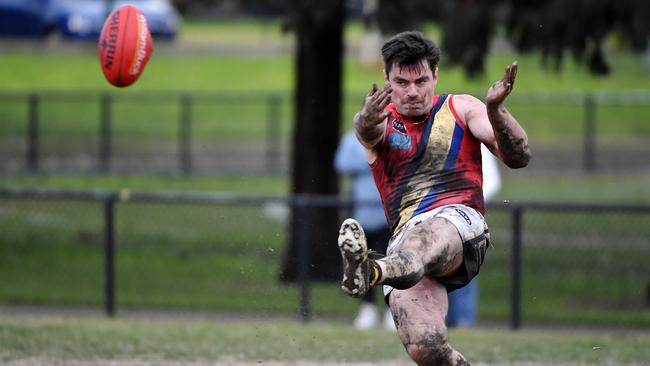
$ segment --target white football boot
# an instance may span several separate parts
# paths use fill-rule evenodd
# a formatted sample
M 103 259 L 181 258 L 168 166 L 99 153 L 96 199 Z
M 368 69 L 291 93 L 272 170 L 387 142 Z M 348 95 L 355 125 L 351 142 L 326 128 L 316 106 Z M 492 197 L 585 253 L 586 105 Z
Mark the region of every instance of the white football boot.
M 370 262 L 368 259 L 368 253 L 365 234 L 360 224 L 354 219 L 348 218 L 342 224 L 339 233 L 338 240 L 338 244 L 343 260 L 343 277 L 341 283 L 342 290 L 352 297 L 361 297 L 369 290 Z

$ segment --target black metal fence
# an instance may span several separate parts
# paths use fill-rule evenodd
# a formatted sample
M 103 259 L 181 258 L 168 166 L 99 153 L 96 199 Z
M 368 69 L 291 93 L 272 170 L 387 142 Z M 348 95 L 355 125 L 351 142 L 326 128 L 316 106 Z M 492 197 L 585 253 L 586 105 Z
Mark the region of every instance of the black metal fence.
M 287 228 L 282 213 L 272 213 L 283 207 L 341 207 L 342 213 L 351 205 L 348 200 L 330 196 L 303 196 L 287 197 L 255 196 L 226 193 L 176 193 L 0 189 L 0 222 L 3 234 L 0 240 L 0 272 L 5 280 L 0 285 L 0 301 L 20 303 L 103 303 L 107 315 L 116 315 L 118 301 L 126 306 L 210 308 L 236 311 L 287 312 L 297 308 L 300 318 L 307 322 L 314 312 L 338 315 L 351 313 L 356 305 L 341 294 L 337 286 L 310 282 L 309 245 L 299 240 L 300 269 L 297 286 L 279 284 L 277 274 L 285 246 Z M 524 321 L 650 326 L 650 246 L 650 205 L 606 205 L 551 203 L 509 203 L 489 206 L 486 217 L 490 225 L 493 244 L 481 273 L 481 314 L 484 319 L 506 321 L 516 330 Z M 103 278 L 103 297 L 98 290 L 99 278 Z M 75 287 L 72 292 L 57 289 Z
M 7 145 L 2 154 L 0 171 L 12 173 L 77 170 L 104 174 L 114 172 L 159 172 L 189 175 L 207 171 L 216 174 L 225 167 L 230 173 L 241 174 L 247 172 L 280 173 L 284 164 L 285 146 L 282 140 L 288 127 L 283 124 L 285 97 L 279 93 L 199 93 L 171 92 L 116 94 L 77 91 L 69 92 L 0 92 L 0 115 L 5 126 L 0 135 Z M 237 153 L 240 148 L 247 145 L 252 148 Z
M 286 94 L 272 92 L 256 93 L 206 93 L 172 92 L 112 94 L 76 91 L 53 92 L 0 92 L 0 174 L 12 174 L 73 171 L 107 173 L 157 173 L 191 175 L 282 174 L 287 172 L 292 114 L 291 100 Z M 509 107 L 528 131 L 535 158 L 530 165 L 530 170 L 643 171 L 650 169 L 650 161 L 644 158 L 650 151 L 647 141 L 650 135 L 650 92 L 545 93 L 516 93 L 508 101 Z M 346 127 L 363 100 L 362 96 L 349 96 L 344 99 L 343 120 Z

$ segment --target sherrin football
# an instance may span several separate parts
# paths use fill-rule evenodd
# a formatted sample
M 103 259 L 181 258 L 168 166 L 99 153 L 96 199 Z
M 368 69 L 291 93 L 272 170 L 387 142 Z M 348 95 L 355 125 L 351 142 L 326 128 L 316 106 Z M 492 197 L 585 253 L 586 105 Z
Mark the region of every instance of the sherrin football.
M 144 14 L 135 6 L 128 4 L 116 8 L 105 21 L 100 35 L 98 47 L 99 57 L 102 70 L 108 82 L 117 87 L 125 87 L 134 83 L 142 73 L 150 57 L 152 50 L 152 41 L 150 31 Z

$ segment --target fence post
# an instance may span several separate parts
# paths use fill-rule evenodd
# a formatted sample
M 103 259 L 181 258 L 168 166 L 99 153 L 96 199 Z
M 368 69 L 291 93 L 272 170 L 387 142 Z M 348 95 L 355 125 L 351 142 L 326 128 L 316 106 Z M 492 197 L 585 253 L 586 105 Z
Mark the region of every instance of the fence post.
M 112 118 L 111 113 L 112 97 L 108 94 L 102 94 L 100 98 L 100 135 L 99 158 L 99 169 L 101 173 L 108 173 L 110 169 L 110 158 L 112 153 L 111 148 L 111 120 Z
M 280 132 L 280 122 L 281 106 L 282 100 L 280 96 L 276 94 L 270 94 L 267 99 L 268 110 L 267 119 L 267 165 L 266 163 L 268 173 L 278 173 L 279 166 Z
M 192 173 L 191 137 L 192 106 L 193 102 L 191 95 L 187 94 L 181 96 L 180 101 L 179 130 L 179 168 L 182 174 L 189 177 Z
M 512 243 L 511 274 L 511 328 L 514 330 L 520 329 L 521 325 L 521 279 L 522 275 L 521 270 L 521 264 L 522 258 L 521 254 L 522 250 L 522 225 L 523 207 L 517 203 L 512 209 Z
M 589 173 L 595 172 L 596 168 L 596 107 L 594 97 L 592 94 L 586 94 L 584 101 L 584 146 L 583 166 L 585 171 Z
M 105 307 L 105 311 L 108 316 L 111 317 L 115 316 L 115 241 L 114 211 L 116 199 L 115 194 L 109 194 L 104 200 L 105 239 Z
M 307 196 L 297 195 L 294 201 L 294 211 L 293 220 L 296 220 L 298 239 L 298 268 L 297 277 L 300 288 L 300 299 L 299 314 L 303 322 L 307 322 L 311 319 L 310 296 L 310 252 L 309 243 L 304 239 L 308 237 L 307 228 L 305 223 L 309 221 L 305 219 L 311 207 Z
M 35 173 L 38 171 L 39 141 L 39 118 L 38 114 L 39 104 L 39 95 L 35 93 L 28 96 L 28 120 L 27 133 L 28 137 L 27 146 L 27 154 L 26 158 L 27 162 L 27 168 L 30 173 Z

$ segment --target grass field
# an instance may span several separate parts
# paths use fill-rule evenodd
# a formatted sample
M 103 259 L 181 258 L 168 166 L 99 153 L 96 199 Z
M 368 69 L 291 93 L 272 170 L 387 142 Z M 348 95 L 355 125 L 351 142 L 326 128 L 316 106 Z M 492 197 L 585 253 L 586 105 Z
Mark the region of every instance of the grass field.
M 293 62 L 291 56 L 263 56 L 256 57 L 195 55 L 183 57 L 161 55 L 154 58 L 139 81 L 127 90 L 115 90 L 104 79 L 94 54 L 47 54 L 9 53 L 0 56 L 0 64 L 4 66 L 0 74 L 3 79 L 3 90 L 98 90 L 125 94 L 143 91 L 177 90 L 206 91 L 224 90 L 233 91 L 265 90 L 270 91 L 289 91 L 294 87 Z M 537 55 L 509 55 L 493 56 L 488 59 L 486 76 L 475 80 L 467 80 L 459 67 L 449 67 L 441 71 L 438 89 L 454 92 L 486 90 L 493 81 L 502 76 L 504 65 L 517 58 L 521 66 L 517 81 L 517 90 L 524 92 L 549 91 L 644 90 L 650 84 L 643 68 L 641 58 L 625 53 L 613 53 L 611 58 L 615 68 L 611 77 L 593 78 L 583 67 L 567 62 L 567 72 L 558 74 L 542 69 Z M 343 85 L 345 91 L 352 93 L 365 93 L 373 82 L 382 83 L 381 70 L 363 68 L 354 58 L 347 58 L 344 65 Z
M 33 318 L 0 316 L 0 361 L 6 365 L 49 365 L 53 364 L 96 365 L 230 365 L 234 366 L 259 364 L 266 365 L 411 365 L 396 335 L 387 331 L 379 331 L 371 334 L 356 331 L 346 324 L 321 321 L 308 325 L 270 318 L 235 321 L 224 318 L 176 318 L 168 317 L 129 319 L 63 318 L 49 316 Z M 450 341 L 475 365 L 646 365 L 650 357 L 650 335 L 641 333 L 623 333 L 619 331 L 541 330 L 526 330 L 515 332 L 496 329 L 476 329 L 469 331 L 450 331 Z
M 291 132 L 294 67 L 291 55 L 276 54 L 253 57 L 185 52 L 167 44 L 152 60 L 141 80 L 130 89 L 113 89 L 103 80 L 94 50 L 65 54 L 49 51 L 0 53 L 0 92 L 46 91 L 55 98 L 40 100 L 42 143 L 66 147 L 75 143 L 96 143 L 100 108 L 95 92 L 114 95 L 113 134 L 118 144 L 173 143 L 177 135 L 180 106 L 176 97 L 146 102 L 136 98 L 136 94 L 191 92 L 229 95 L 228 102 L 198 101 L 192 106 L 193 136 L 200 144 L 235 139 L 256 143 L 266 135 L 267 93 L 280 95 L 280 132 L 285 140 Z M 147 308 L 234 311 L 271 317 L 297 314 L 299 288 L 276 281 L 286 242 L 286 226 L 269 218 L 262 207 L 231 207 L 121 203 L 117 209 L 117 310 Z M 304 359 L 309 364 L 365 362 L 395 364 L 407 362 L 402 349 L 392 333 L 382 333 L 374 340 L 339 323 L 303 326 L 288 322 L 232 323 L 173 320 L 155 321 L 0 317 L 0 364 L 70 364 L 74 359 L 90 365 L 113 358 L 124 364 L 234 362 L 238 364 L 274 360 L 282 364 Z M 523 321 L 569 326 L 580 324 L 650 328 L 650 309 L 646 304 L 649 254 L 647 215 L 530 213 L 525 218 Z M 0 304 L 79 305 L 99 308 L 103 300 L 102 207 L 97 203 L 2 200 L 0 206 Z M 509 106 L 520 119 L 535 144 L 575 146 L 583 130 L 583 93 L 597 91 L 617 94 L 649 90 L 650 80 L 639 57 L 611 50 L 612 76 L 593 79 L 584 68 L 568 60 L 561 75 L 540 68 L 538 55 L 500 55 L 489 58 L 487 76 L 467 81 L 459 68 L 442 66 L 438 91 L 483 93 L 513 58 L 521 62 L 517 85 Z M 648 364 L 648 334 L 560 332 L 509 332 L 481 329 L 470 333 L 452 332 L 452 341 L 478 364 L 567 365 L 601 365 Z M 497 200 L 602 203 L 650 203 L 650 174 L 612 175 L 548 174 L 531 176 L 525 172 L 509 172 Z M 3 176 L 0 186 L 73 189 L 130 189 L 136 191 L 221 191 L 285 195 L 289 190 L 288 178 L 264 177 L 187 178 L 120 176 Z M 501 211 L 488 214 L 494 243 L 482 272 L 480 319 L 504 324 L 509 315 L 510 217 Z M 646 141 L 650 133 L 650 108 L 644 98 L 634 104 L 603 103 L 596 107 L 599 139 Z M 241 24 L 189 24 L 180 42 L 197 45 L 226 42 L 256 44 L 293 42 L 275 31 L 277 22 Z M 346 129 L 370 83 L 381 82 L 380 70 L 365 69 L 350 56 L 345 60 L 343 122 Z M 349 321 L 358 303 L 344 296 L 335 284 L 315 284 L 311 290 L 314 314 Z M 24 140 L 27 102 L 0 98 L 0 143 Z M 64 100 L 60 91 L 81 93 L 86 100 Z M 364 353 L 345 346 L 351 339 L 363 341 Z M 358 42 L 359 29 L 351 28 L 346 36 Z M 244 95 L 253 92 L 263 96 L 250 101 Z M 561 98 L 559 105 L 544 98 Z
M 279 34 L 279 21 L 259 22 L 190 23 L 176 45 L 165 45 L 161 54 L 155 54 L 139 82 L 130 88 L 117 90 L 106 83 L 98 67 L 94 48 L 90 47 L 86 52 L 60 53 L 50 51 L 36 52 L 8 52 L 0 55 L 0 77 L 3 91 L 76 91 L 87 97 L 96 93 L 107 92 L 115 95 L 113 132 L 116 139 L 135 140 L 172 141 L 177 136 L 179 109 L 177 100 L 128 101 L 137 93 L 164 92 L 220 93 L 235 96 L 253 91 L 259 93 L 276 93 L 282 98 L 279 124 L 282 136 L 288 137 L 293 117 L 292 93 L 295 83 L 293 57 L 289 54 L 259 55 L 255 57 L 219 53 L 220 46 L 236 43 L 249 47 L 271 43 L 293 43 L 292 36 Z M 542 69 L 538 54 L 510 54 L 492 55 L 487 61 L 487 75 L 475 80 L 466 80 L 460 68 L 442 65 L 438 92 L 468 92 L 482 97 L 490 84 L 502 75 L 504 65 L 518 58 L 520 67 L 515 94 L 508 103 L 533 139 L 547 143 L 572 141 L 581 136 L 584 118 L 583 97 L 586 92 L 598 91 L 612 93 L 648 91 L 650 80 L 640 57 L 611 48 L 608 53 L 613 71 L 609 77 L 597 78 L 590 75 L 585 67 L 566 60 L 563 74 Z M 242 96 L 236 103 L 212 101 L 197 103 L 193 108 L 193 135 L 197 140 L 212 141 L 228 140 L 241 135 L 257 140 L 265 136 L 268 107 L 264 99 L 252 99 Z M 45 139 L 74 141 L 95 138 L 98 130 L 99 99 L 79 101 L 74 98 L 67 101 L 43 99 L 41 107 L 42 133 Z M 641 139 L 650 135 L 650 124 L 645 117 L 650 115 L 647 95 L 637 103 L 621 105 L 605 96 L 597 108 L 598 135 L 605 138 L 630 137 Z M 346 128 L 371 84 L 382 82 L 381 70 L 363 68 L 352 54 L 344 60 L 343 90 L 346 96 L 341 114 L 342 123 Z M 0 98 L 0 138 L 20 138 L 24 136 L 27 106 L 24 101 L 7 101 Z M 186 52 L 184 46 L 198 44 L 216 48 L 211 54 Z M 346 33 L 347 42 L 358 42 L 360 31 L 358 24 L 351 24 Z M 428 32 L 438 38 L 439 32 L 432 28 Z M 539 93 L 546 95 L 541 102 L 534 96 Z
M 126 93 L 142 90 L 228 90 L 272 90 L 289 91 L 294 87 L 293 60 L 292 54 L 260 55 L 253 57 L 221 52 L 219 46 L 236 44 L 246 49 L 271 44 L 294 43 L 294 35 L 281 33 L 280 20 L 262 21 L 226 21 L 213 22 L 187 22 L 178 40 L 172 44 L 161 43 L 160 52 L 155 51 L 140 81 L 130 88 L 117 90 L 106 83 L 100 71 L 93 42 L 81 47 L 72 47 L 72 52 L 65 53 L 45 44 L 36 44 L 33 52 L 19 50 L 0 54 L 0 78 L 3 82 L 3 89 L 16 90 L 30 89 L 47 90 L 93 89 Z M 497 78 L 501 77 L 504 66 L 516 59 L 520 62 L 520 72 L 517 81 L 517 89 L 521 91 L 575 91 L 647 89 L 650 84 L 641 57 L 623 52 L 614 44 L 607 44 L 607 57 L 612 66 L 612 73 L 607 77 L 592 77 L 586 67 L 566 58 L 562 74 L 542 69 L 538 54 L 512 54 L 501 52 L 488 58 L 486 76 L 473 80 L 466 79 L 460 68 L 443 65 L 438 89 L 455 92 L 462 91 L 483 91 Z M 343 84 L 345 92 L 365 93 L 372 82 L 382 82 L 381 69 L 366 69 L 358 63 L 353 53 L 345 61 Z M 349 45 L 358 45 L 363 33 L 359 23 L 349 22 L 345 30 L 345 42 Z M 440 39 L 440 30 L 428 25 L 424 31 L 434 39 Z M 192 51 L 192 45 L 201 45 L 201 52 Z
M 287 226 L 268 217 L 262 207 L 171 205 L 124 203 L 117 207 L 118 307 L 204 308 L 219 310 L 297 314 L 299 288 L 276 281 L 286 244 Z M 525 216 L 525 240 L 523 290 L 524 320 L 536 322 L 603 324 L 637 326 L 650 326 L 650 309 L 644 306 L 645 279 L 650 275 L 646 264 L 650 257 L 647 242 L 650 232 L 644 223 L 649 215 L 530 213 Z M 0 205 L 0 222 L 4 228 L 0 249 L 0 277 L 16 279 L 0 283 L 0 301 L 7 303 L 60 304 L 89 304 L 99 306 L 102 302 L 102 213 L 99 203 L 1 200 Z M 520 175 L 506 178 L 498 200 L 603 203 L 650 203 L 648 175 L 608 176 L 556 175 L 531 179 Z M 141 177 L 54 177 L 6 178 L 5 186 L 40 187 L 75 189 L 129 189 L 133 191 L 208 191 L 217 190 L 284 195 L 288 188 L 287 180 L 277 178 L 194 179 Z M 494 246 L 482 271 L 480 319 L 504 322 L 509 317 L 510 218 L 504 210 L 488 212 Z M 311 292 L 314 313 L 351 317 L 357 304 L 343 295 L 335 284 L 315 284 Z M 269 301 L 260 303 L 259 295 Z
M 504 177 L 502 188 L 495 200 L 562 202 L 605 203 L 650 203 L 650 176 L 646 174 L 612 174 L 548 173 L 531 176 L 525 170 L 508 172 Z M 4 177 L 1 186 L 6 187 L 77 189 L 98 189 L 119 190 L 124 188 L 143 191 L 224 191 L 284 195 L 289 192 L 289 178 L 274 176 L 242 177 L 194 177 L 190 178 L 169 176 L 161 177 L 152 176 L 118 175 L 103 176 L 93 175 L 33 175 L 31 176 Z

